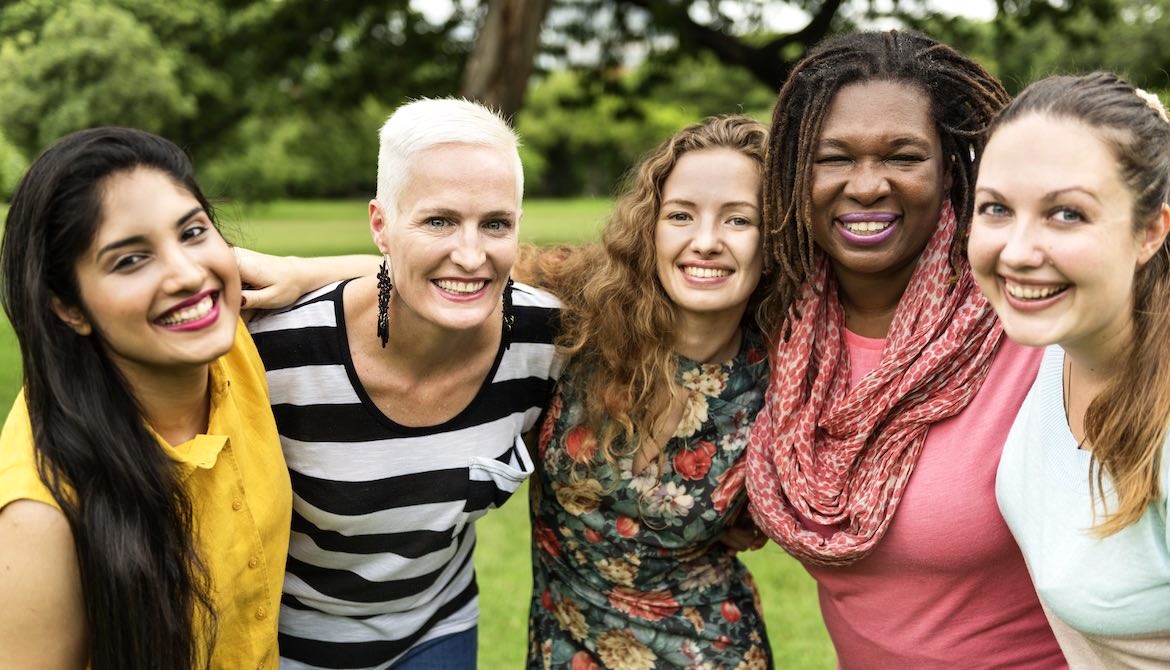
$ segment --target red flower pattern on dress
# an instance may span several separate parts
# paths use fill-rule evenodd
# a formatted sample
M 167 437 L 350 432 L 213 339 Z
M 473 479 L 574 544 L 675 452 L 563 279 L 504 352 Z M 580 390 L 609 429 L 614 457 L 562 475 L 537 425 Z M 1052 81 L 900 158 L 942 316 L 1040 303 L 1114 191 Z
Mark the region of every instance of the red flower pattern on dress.
M 543 523 L 538 520 L 533 529 L 533 533 L 536 541 L 544 551 L 554 557 L 559 556 L 561 547 L 559 539 L 553 530 Z
M 600 666 L 590 654 L 584 651 L 579 651 L 572 657 L 571 664 L 571 670 L 601 670 Z
M 588 527 L 583 530 L 583 534 L 587 541 L 593 544 L 603 541 L 603 536 L 597 531 Z
M 616 609 L 632 616 L 651 621 L 656 621 L 673 615 L 681 608 L 670 592 L 665 590 L 645 592 L 618 586 L 609 593 L 609 602 Z
M 674 469 L 684 478 L 693 481 L 703 479 L 711 467 L 716 448 L 711 442 L 698 441 L 693 449 L 682 449 L 674 456 Z
M 550 590 L 546 589 L 541 592 L 541 604 L 547 611 L 552 612 L 556 608 Z
M 596 438 L 591 430 L 585 426 L 577 426 L 568 432 L 564 439 L 564 445 L 567 453 L 575 462 L 584 463 L 592 460 L 598 445 Z
M 640 524 L 635 520 L 628 516 L 621 515 L 616 518 L 615 525 L 617 532 L 623 537 L 630 538 L 638 534 L 640 530 Z
M 727 621 L 731 623 L 737 623 L 742 617 L 741 612 L 736 604 L 729 600 L 724 600 L 721 606 L 721 616 Z
M 746 471 L 746 462 L 740 459 L 730 468 L 717 477 L 718 483 L 711 494 L 712 504 L 715 510 L 721 514 L 725 513 L 744 488 Z

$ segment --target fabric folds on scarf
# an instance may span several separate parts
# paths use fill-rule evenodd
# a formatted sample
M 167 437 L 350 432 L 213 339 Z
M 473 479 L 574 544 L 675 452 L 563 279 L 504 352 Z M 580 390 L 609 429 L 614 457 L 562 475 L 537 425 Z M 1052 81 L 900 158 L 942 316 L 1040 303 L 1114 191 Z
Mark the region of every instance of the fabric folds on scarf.
M 851 389 L 849 352 L 844 340 L 845 321 L 834 275 L 823 257 L 798 303 L 802 319 L 795 321 L 789 342 L 778 342 L 769 388 L 749 439 L 747 483 L 752 512 L 758 526 L 790 553 L 803 560 L 824 565 L 846 565 L 871 553 L 889 527 L 923 446 L 930 424 L 960 413 L 985 381 L 1003 330 L 965 263 L 955 281 L 947 256 L 957 225 L 950 202 L 944 204 L 936 231 L 926 245 L 895 313 L 878 366 Z M 801 518 L 835 529 L 829 536 L 807 527 Z

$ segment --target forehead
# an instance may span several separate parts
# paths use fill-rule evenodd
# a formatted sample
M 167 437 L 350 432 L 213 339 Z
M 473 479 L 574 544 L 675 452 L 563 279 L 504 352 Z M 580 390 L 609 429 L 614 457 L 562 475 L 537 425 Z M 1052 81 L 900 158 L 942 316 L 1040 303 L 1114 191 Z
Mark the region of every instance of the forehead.
M 761 168 L 755 160 L 736 150 L 721 147 L 688 151 L 679 158 L 664 183 L 662 196 L 664 201 L 674 198 L 694 201 L 698 199 L 717 199 L 724 202 L 739 201 L 758 203 L 761 178 Z
M 136 168 L 129 171 L 115 173 L 104 180 L 101 191 L 101 212 L 95 239 L 107 238 L 132 234 L 147 234 L 151 228 L 161 227 L 172 228 L 178 220 L 192 209 L 202 207 L 197 199 L 169 176 L 157 170 L 149 168 Z
M 1000 126 L 989 139 L 980 166 L 978 183 L 1001 191 L 1015 188 L 1042 189 L 1046 192 L 1074 186 L 1088 187 L 1096 191 L 1125 188 L 1117 159 L 1112 148 L 1093 127 L 1076 120 L 1057 117 L 1037 112 L 1025 115 Z
M 918 138 L 934 144 L 940 143 L 933 119 L 930 99 L 919 86 L 905 82 L 885 80 L 870 80 L 846 84 L 835 93 L 827 110 L 819 138 L 821 142 L 852 142 L 885 140 L 890 141 L 900 138 Z
M 515 156 L 496 148 L 479 145 L 450 143 L 433 146 L 416 154 L 410 164 L 409 173 L 399 206 L 404 210 L 422 205 L 451 207 L 458 203 L 471 203 L 481 200 L 486 209 L 498 209 L 502 206 L 512 209 L 520 207 L 517 201 L 518 180 Z

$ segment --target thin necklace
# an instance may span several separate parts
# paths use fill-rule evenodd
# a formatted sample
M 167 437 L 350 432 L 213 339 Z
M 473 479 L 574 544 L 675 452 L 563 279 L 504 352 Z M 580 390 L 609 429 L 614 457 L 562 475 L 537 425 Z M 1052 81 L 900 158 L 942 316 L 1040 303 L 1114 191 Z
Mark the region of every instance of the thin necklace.
M 1066 423 L 1069 427 L 1070 433 L 1073 433 L 1073 429 L 1071 422 L 1069 408 L 1070 404 L 1071 384 L 1071 360 L 1066 354 L 1064 361 L 1062 380 L 1063 384 L 1063 406 Z M 1086 438 L 1077 441 L 1077 449 L 1083 451 L 1087 435 Z M 1074 433 L 1074 440 L 1076 438 Z

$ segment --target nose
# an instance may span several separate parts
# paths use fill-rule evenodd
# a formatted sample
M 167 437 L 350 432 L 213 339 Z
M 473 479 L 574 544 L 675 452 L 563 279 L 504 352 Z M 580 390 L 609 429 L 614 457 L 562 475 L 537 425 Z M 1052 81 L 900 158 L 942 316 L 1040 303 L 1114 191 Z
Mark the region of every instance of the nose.
M 166 267 L 166 275 L 163 282 L 163 290 L 171 294 L 193 293 L 201 289 L 207 276 L 207 270 L 203 263 L 196 257 L 193 251 L 182 246 L 178 246 L 165 257 Z
M 722 249 L 723 243 L 719 221 L 714 216 L 704 216 L 698 222 L 694 230 L 694 234 L 691 239 L 691 249 L 698 254 L 705 256 L 716 254 Z
M 863 205 L 870 205 L 889 195 L 891 191 L 890 183 L 885 172 L 885 167 L 879 163 L 861 162 L 856 167 L 846 183 L 844 192 L 846 196 Z
M 455 246 L 451 254 L 451 260 L 462 269 L 469 272 L 479 269 L 485 262 L 486 256 L 479 226 L 474 223 L 466 223 L 461 226 L 455 242 Z
M 1006 226 L 1003 247 L 1000 253 L 1000 259 L 1005 265 L 1015 268 L 1032 268 L 1041 266 L 1045 261 L 1045 254 L 1040 235 L 1040 228 L 1021 218 L 1017 219 Z

